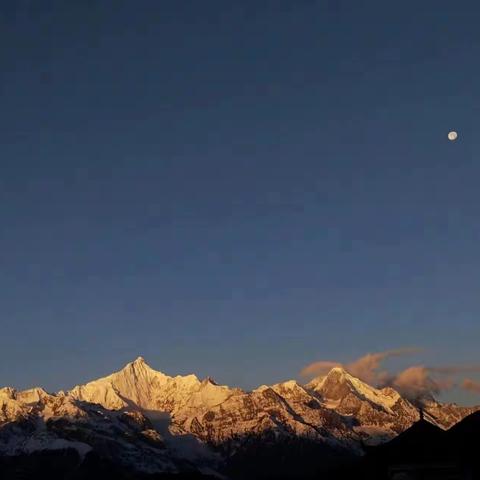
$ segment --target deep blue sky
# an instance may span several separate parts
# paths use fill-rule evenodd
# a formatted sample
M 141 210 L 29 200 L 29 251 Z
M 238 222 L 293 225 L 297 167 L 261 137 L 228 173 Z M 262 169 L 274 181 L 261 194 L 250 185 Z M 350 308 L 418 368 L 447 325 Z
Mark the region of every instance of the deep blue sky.
M 194 372 L 215 377 L 219 382 L 250 387 L 294 377 L 306 363 L 322 359 L 348 361 L 366 352 L 406 346 L 426 347 L 425 352 L 403 362 L 443 365 L 480 363 L 480 257 L 479 253 L 480 166 L 480 6 L 478 1 L 241 0 L 40 1 L 9 0 L 0 3 L 0 384 L 21 387 L 41 384 L 51 389 L 64 388 L 111 371 L 141 354 L 155 367 L 171 374 Z M 459 130 L 459 141 L 447 142 L 449 129 Z M 480 401 L 454 391 L 460 401 Z

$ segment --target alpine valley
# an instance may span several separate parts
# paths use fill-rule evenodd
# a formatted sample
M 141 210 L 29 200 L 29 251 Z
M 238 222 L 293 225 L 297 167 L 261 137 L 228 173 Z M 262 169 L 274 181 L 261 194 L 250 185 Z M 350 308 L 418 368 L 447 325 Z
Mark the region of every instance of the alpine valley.
M 219 478 L 304 477 L 326 471 L 339 462 L 360 456 L 371 446 L 388 441 L 407 429 L 420 418 L 419 408 L 391 388 L 377 389 L 357 379 L 339 367 L 305 385 L 292 380 L 269 386 L 264 385 L 250 392 L 217 384 L 210 378 L 200 380 L 194 375 L 172 377 L 153 369 L 140 357 L 119 371 L 66 392 L 48 393 L 41 388 L 19 391 L 9 387 L 0 389 L 0 478 L 30 478 L 29 474 L 40 471 L 47 478 L 201 478 L 210 476 Z M 480 407 L 461 407 L 454 404 L 442 404 L 431 399 L 423 404 L 425 419 L 444 430 L 449 428 Z

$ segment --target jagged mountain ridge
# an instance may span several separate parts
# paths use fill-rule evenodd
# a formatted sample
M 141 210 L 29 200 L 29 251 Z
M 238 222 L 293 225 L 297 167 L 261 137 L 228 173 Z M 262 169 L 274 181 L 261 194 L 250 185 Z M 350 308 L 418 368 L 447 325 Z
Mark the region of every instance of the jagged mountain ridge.
M 100 404 L 109 409 L 139 408 L 148 415 L 157 412 L 166 412 L 171 416 L 170 433 L 177 435 L 190 433 L 202 441 L 215 446 L 251 435 L 261 435 L 265 432 L 275 431 L 280 436 L 302 436 L 337 443 L 339 437 L 344 441 L 351 437 L 349 425 L 338 415 L 323 408 L 317 399 L 299 384 L 293 381 L 271 387 L 263 386 L 251 392 L 246 392 L 240 389 L 217 385 L 210 379 L 200 380 L 194 375 L 171 377 L 150 368 L 141 357 L 118 372 L 82 386 L 77 386 L 67 394 L 77 399 Z M 304 408 L 300 413 L 293 405 L 298 401 L 306 403 L 312 402 L 312 406 Z
M 314 380 L 304 386 L 293 380 L 270 386 L 262 386 L 250 392 L 218 385 L 210 379 L 200 380 L 194 375 L 170 377 L 149 367 L 143 358 L 139 357 L 121 370 L 109 376 L 72 389 L 68 394 L 74 398 L 100 404 L 109 409 L 140 407 L 144 411 L 162 411 L 170 414 L 172 422 L 170 429 L 174 432 L 191 433 L 202 440 L 215 444 L 221 443 L 233 437 L 272 429 L 287 433 L 332 441 L 381 440 L 390 438 L 407 428 L 419 418 L 418 409 L 392 388 L 376 389 L 349 374 L 341 368 L 335 367 L 325 376 Z M 428 406 L 432 411 L 431 420 L 446 428 L 475 410 L 448 404 L 444 415 L 441 404 L 432 401 Z
M 81 462 L 90 452 L 95 452 L 114 464 L 143 473 L 194 471 L 195 467 L 168 449 L 162 437 L 147 418 L 138 410 L 108 410 L 99 404 L 83 402 L 61 392 L 55 395 L 51 394 L 40 388 L 18 391 L 12 388 L 2 388 L 0 392 L 0 454 L 11 456 L 29 454 L 44 450 L 76 450 Z
M 236 454 L 253 441 L 270 444 L 287 440 L 304 439 L 335 449 L 343 449 L 359 453 L 362 443 L 379 443 L 392 438 L 412 425 L 419 417 L 418 410 L 392 388 L 375 389 L 337 367 L 324 376 L 304 386 L 293 380 L 270 386 L 262 386 L 250 392 L 219 385 L 209 378 L 200 381 L 195 375 L 170 377 L 149 367 L 143 358 L 139 357 L 119 371 L 68 391 L 52 395 L 39 388 L 22 391 L 6 388 L 0 390 L 0 452 L 9 454 L 41 449 L 73 447 L 83 455 L 90 450 L 105 451 L 110 458 L 140 470 L 165 471 L 180 471 L 194 464 L 210 465 L 217 464 L 219 459 L 206 445 L 226 459 Z M 443 427 L 448 427 L 476 409 L 431 402 L 427 407 L 430 420 Z

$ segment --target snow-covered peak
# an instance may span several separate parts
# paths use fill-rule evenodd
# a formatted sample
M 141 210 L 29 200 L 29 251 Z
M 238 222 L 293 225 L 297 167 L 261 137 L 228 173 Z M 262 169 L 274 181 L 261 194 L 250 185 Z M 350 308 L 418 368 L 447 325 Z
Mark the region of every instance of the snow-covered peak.
M 219 403 L 230 395 L 230 389 L 216 384 L 209 376 L 201 382 L 196 375 L 179 375 L 172 377 L 151 368 L 145 361 L 143 357 L 139 357 L 135 360 L 127 364 L 123 369 L 108 376 L 74 388 L 68 394 L 78 399 L 100 404 L 109 409 L 140 408 L 146 410 L 163 411 L 171 413 L 185 407 L 193 408 L 208 407 Z
M 304 392 L 305 390 L 306 389 L 295 380 L 288 380 L 274 385 L 273 384 L 271 388 L 278 393 L 279 392 L 285 393 L 298 392 Z
M 289 402 L 302 402 L 308 405 L 313 399 L 316 403 L 316 399 L 312 395 L 304 386 L 300 385 L 297 381 L 293 380 L 290 380 L 273 385 L 271 388 L 273 391 Z
M 285 381 L 275 385 L 276 386 L 281 386 L 287 389 L 291 389 L 302 388 L 298 383 L 296 380 L 289 380 Z
M 138 356 L 135 360 L 128 363 L 118 372 L 115 372 L 118 374 L 122 372 L 144 375 L 148 375 L 153 373 L 158 374 L 164 375 L 161 371 L 156 371 L 150 367 L 142 356 Z
M 352 375 L 344 368 L 340 366 L 335 366 L 337 367 L 334 367 L 328 372 L 327 377 L 333 377 L 339 379 L 343 381 L 349 381 L 356 378 Z
M 27 404 L 32 404 L 37 403 L 44 400 L 53 397 L 41 387 L 36 387 L 29 389 L 25 390 L 16 392 L 15 397 L 19 402 Z
M 0 388 L 0 426 L 5 422 L 15 420 L 25 414 L 27 410 L 15 399 L 16 390 L 10 387 Z
M 10 387 L 2 387 L 4 388 L 0 388 L 0 401 L 5 400 L 3 401 L 15 399 L 15 396 L 16 391 L 14 388 Z
M 165 384 L 169 377 L 162 373 L 155 371 L 146 363 L 142 357 L 138 357 L 137 359 L 129 363 L 119 371 L 105 377 L 95 380 L 84 385 L 77 386 L 70 391 L 68 395 L 77 399 L 100 404 L 107 408 L 116 410 L 128 407 L 133 404 L 140 405 L 146 402 L 150 393 L 152 384 Z
M 329 373 L 330 374 L 339 374 L 347 376 L 351 376 L 350 375 L 343 367 L 339 366 L 336 366 L 332 368 L 331 369 Z
M 344 368 L 337 366 L 339 367 L 333 367 L 327 374 L 318 376 L 313 379 L 306 385 L 309 389 L 317 391 L 321 389 L 323 385 L 327 380 L 334 383 L 339 383 L 348 380 L 351 376 Z
M 326 376 L 314 380 L 307 386 L 323 397 L 321 398 L 333 405 L 335 402 L 339 402 L 349 396 L 353 396 L 371 403 L 382 409 L 389 411 L 397 401 L 402 397 L 392 388 L 378 389 L 371 386 L 350 374 L 344 369 L 340 367 L 333 367 Z
M 36 387 L 24 390 L 18 390 L 14 388 L 10 387 L 0 388 L 0 401 L 13 401 L 17 402 L 22 405 L 35 404 L 44 401 L 48 399 L 54 398 L 54 395 L 50 394 L 40 387 Z

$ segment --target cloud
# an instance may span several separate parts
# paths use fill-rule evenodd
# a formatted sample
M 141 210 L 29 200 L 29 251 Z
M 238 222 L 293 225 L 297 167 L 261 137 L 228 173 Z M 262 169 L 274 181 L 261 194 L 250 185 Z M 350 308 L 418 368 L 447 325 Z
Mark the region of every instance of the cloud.
M 476 393 L 480 394 L 480 382 L 472 380 L 472 379 L 468 378 L 464 379 L 461 385 L 462 388 L 470 392 Z
M 392 378 L 391 385 L 403 396 L 410 400 L 416 401 L 428 398 L 436 394 L 438 394 L 453 387 L 454 383 L 450 378 L 432 378 L 432 369 L 421 365 L 407 368 Z
M 346 370 L 354 376 L 369 384 L 374 385 L 385 383 L 389 376 L 388 372 L 380 370 L 381 364 L 387 358 L 402 356 L 412 354 L 418 352 L 419 348 L 406 348 L 394 349 L 382 352 L 373 353 L 369 353 L 363 356 L 351 363 L 345 366 Z
M 453 366 L 433 367 L 429 367 L 429 370 L 435 373 L 449 375 L 454 375 L 462 373 L 480 373 L 480 366 L 476 365 L 468 365 L 466 366 Z
M 354 361 L 347 364 L 343 364 L 339 362 L 331 361 L 320 361 L 314 362 L 306 366 L 301 370 L 300 375 L 305 378 L 311 378 L 327 374 L 332 368 L 340 366 L 346 369 L 349 373 L 367 383 L 374 385 L 384 383 L 389 376 L 387 372 L 380 370 L 381 364 L 386 358 L 401 356 L 411 354 L 419 351 L 418 348 L 409 347 L 373 353 L 368 353 Z
M 318 361 L 310 364 L 306 366 L 301 370 L 300 375 L 305 378 L 311 378 L 322 375 L 326 375 L 331 369 L 336 367 L 343 366 L 339 362 L 327 361 Z
M 388 384 L 392 386 L 399 391 L 402 395 L 411 400 L 418 400 L 427 398 L 431 396 L 439 394 L 454 387 L 457 383 L 454 378 L 457 375 L 465 373 L 475 373 L 480 372 L 480 366 L 474 365 L 460 366 L 456 365 L 436 367 L 420 365 L 408 368 L 390 379 Z M 480 393 L 480 383 L 466 378 L 460 386 L 467 390 Z

